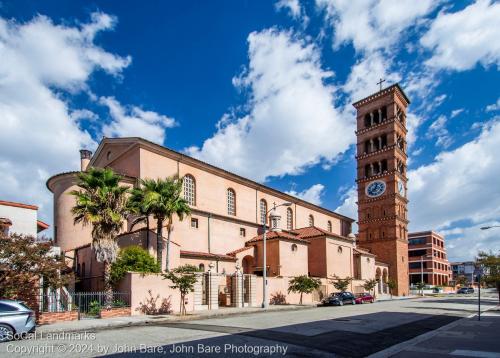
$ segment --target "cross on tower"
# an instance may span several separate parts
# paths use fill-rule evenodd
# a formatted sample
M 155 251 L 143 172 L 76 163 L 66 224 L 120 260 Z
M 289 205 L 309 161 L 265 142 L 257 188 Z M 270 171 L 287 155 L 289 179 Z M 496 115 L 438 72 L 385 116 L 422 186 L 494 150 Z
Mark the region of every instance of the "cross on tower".
M 376 83 L 380 86 L 380 92 L 382 89 L 382 83 L 386 81 L 385 79 L 380 78 L 380 81 Z

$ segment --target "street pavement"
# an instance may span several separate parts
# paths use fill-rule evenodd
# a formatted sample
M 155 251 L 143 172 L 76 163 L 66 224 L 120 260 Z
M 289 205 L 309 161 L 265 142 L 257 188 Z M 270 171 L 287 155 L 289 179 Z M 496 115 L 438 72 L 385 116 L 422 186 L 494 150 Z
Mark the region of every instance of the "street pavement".
M 52 357 L 73 356 L 80 357 L 103 356 L 122 357 L 175 355 L 189 357 L 197 355 L 218 356 L 244 356 L 248 357 L 269 356 L 306 357 L 312 356 L 323 357 L 365 357 L 373 354 L 377 357 L 433 357 L 478 354 L 489 357 L 496 353 L 500 358 L 500 323 L 496 308 L 497 301 L 494 295 L 482 298 L 482 309 L 488 310 L 480 324 L 473 324 L 473 318 L 465 318 L 477 312 L 477 297 L 452 295 L 444 297 L 430 297 L 406 300 L 398 300 L 351 306 L 311 308 L 304 310 L 265 312 L 245 315 L 175 322 L 161 322 L 147 325 L 82 332 L 63 333 L 46 333 L 41 337 L 0 344 L 0 356 L 18 357 L 27 355 Z M 484 336 L 486 344 L 480 343 Z

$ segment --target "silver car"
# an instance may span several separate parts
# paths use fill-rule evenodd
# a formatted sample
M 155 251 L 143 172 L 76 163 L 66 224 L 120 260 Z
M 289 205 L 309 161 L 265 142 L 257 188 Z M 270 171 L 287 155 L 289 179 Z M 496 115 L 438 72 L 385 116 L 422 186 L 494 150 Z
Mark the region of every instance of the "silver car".
M 25 305 L 23 302 L 14 300 L 0 299 L 0 342 L 4 342 L 12 340 L 12 339 L 21 337 L 26 334 L 34 332 L 36 328 L 36 323 L 35 312 Z

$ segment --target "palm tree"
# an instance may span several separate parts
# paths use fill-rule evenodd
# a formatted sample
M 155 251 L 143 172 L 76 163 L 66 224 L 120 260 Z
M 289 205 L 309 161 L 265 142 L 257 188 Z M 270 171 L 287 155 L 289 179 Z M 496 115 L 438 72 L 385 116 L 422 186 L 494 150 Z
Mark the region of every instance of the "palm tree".
M 166 270 L 169 271 L 170 236 L 173 226 L 173 219 L 176 214 L 181 222 L 186 215 L 190 214 L 191 210 L 187 202 L 182 196 L 183 181 L 176 176 L 172 176 L 165 179 L 147 179 L 141 180 L 142 189 L 144 193 L 144 208 L 153 215 L 157 222 L 157 262 L 161 263 L 163 244 L 163 227 L 166 220 L 167 236 Z
M 149 218 L 151 214 L 150 210 L 145 207 L 144 198 L 144 190 L 141 188 L 134 188 L 132 191 L 127 203 L 131 214 L 132 214 L 136 217 L 132 221 L 130 231 L 132 231 L 135 225 L 145 222 L 147 230 L 146 243 L 146 250 L 149 250 L 149 233 L 150 225 Z
M 118 252 L 118 245 L 116 241 L 117 235 L 121 232 L 124 220 L 128 214 L 127 201 L 126 195 L 129 189 L 127 187 L 119 185 L 121 177 L 109 169 L 90 168 L 88 171 L 79 173 L 78 177 L 79 181 L 77 185 L 81 189 L 71 191 L 70 194 L 74 196 L 76 200 L 76 204 L 71 210 L 74 217 L 74 223 L 81 223 L 85 226 L 92 225 L 92 247 L 97 261 L 104 263 L 104 280 L 106 295 L 105 307 L 110 308 L 113 300 L 113 294 L 110 277 L 111 269 L 111 264 L 116 260 Z

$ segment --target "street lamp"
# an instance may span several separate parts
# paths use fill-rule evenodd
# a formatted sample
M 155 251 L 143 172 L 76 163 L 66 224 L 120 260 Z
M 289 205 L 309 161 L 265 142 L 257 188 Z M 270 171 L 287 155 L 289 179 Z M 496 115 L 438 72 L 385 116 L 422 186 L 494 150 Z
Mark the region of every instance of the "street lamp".
M 420 256 L 421 266 L 421 282 L 423 285 L 424 281 L 423 276 L 424 272 L 423 271 L 423 267 L 424 257 L 427 258 L 432 258 L 432 255 L 427 255 L 429 254 Z M 422 296 L 424 296 L 424 287 L 422 287 L 421 292 Z
M 293 204 L 289 202 L 286 202 L 276 206 L 276 203 L 273 203 L 273 208 L 267 211 L 266 211 L 263 224 L 263 297 L 262 308 L 267 309 L 268 307 L 268 302 L 267 295 L 268 297 L 267 288 L 267 263 L 266 240 L 266 229 L 267 231 L 266 223 L 267 217 L 271 210 L 274 214 L 270 216 L 271 222 L 274 228 L 277 226 L 277 222 L 280 216 L 277 214 L 276 209 L 281 206 L 287 206 L 287 207 Z

